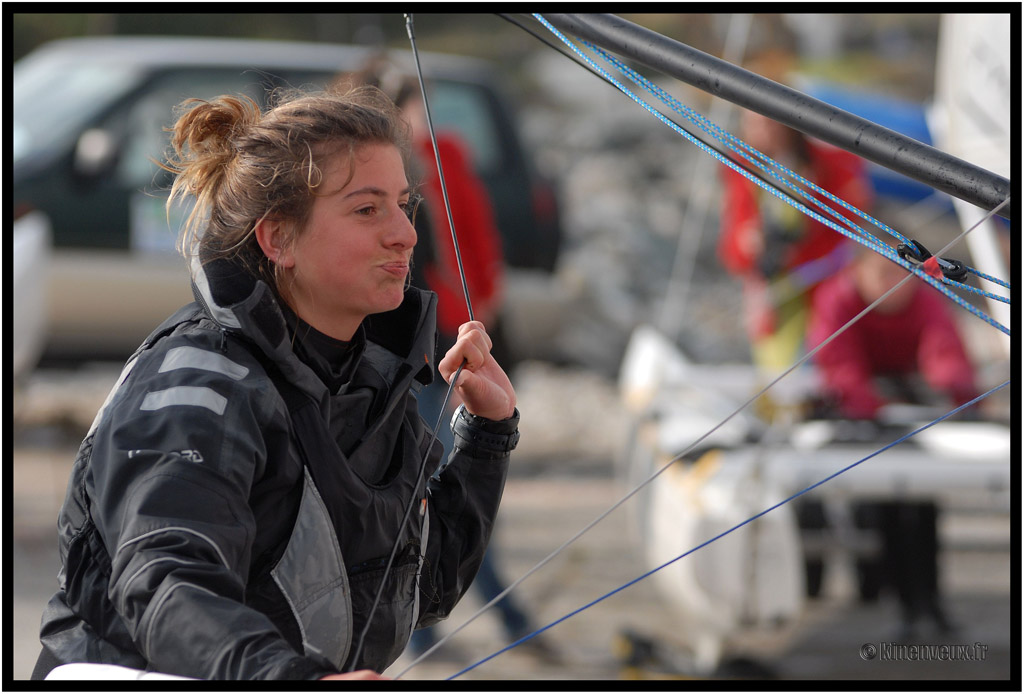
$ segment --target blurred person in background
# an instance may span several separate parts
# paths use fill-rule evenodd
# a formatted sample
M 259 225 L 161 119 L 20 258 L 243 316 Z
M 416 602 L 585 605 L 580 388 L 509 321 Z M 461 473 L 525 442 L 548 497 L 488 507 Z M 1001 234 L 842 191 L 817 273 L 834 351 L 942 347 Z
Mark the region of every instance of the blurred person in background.
M 753 362 L 762 373 L 773 376 L 795 363 L 802 354 L 809 301 L 820 281 L 850 262 L 851 248 L 844 236 L 769 193 L 729 167 L 722 167 L 723 194 L 718 256 L 725 269 L 742 279 L 746 322 Z M 741 112 L 739 138 L 772 159 L 861 210 L 872 204 L 873 193 L 861 158 L 815 139 L 750 110 Z M 769 52 L 752 60 L 747 69 L 782 83 L 789 56 Z M 815 206 L 802 200 L 812 210 Z
M 413 167 L 423 201 L 415 220 L 419 240 L 414 255 L 413 285 L 437 293 L 437 340 L 439 353 L 455 342 L 459 325 L 469 320 L 469 316 L 431 136 L 418 80 L 398 71 L 384 56 L 372 60 L 359 73 L 339 75 L 336 85 L 372 85 L 391 96 L 411 128 L 413 139 Z M 449 203 L 475 319 L 487 325 L 492 344 L 491 353 L 508 368 L 511 360 L 502 338 L 500 315 L 504 286 L 504 264 L 502 241 L 486 186 L 474 170 L 471 148 L 455 131 L 442 129 L 434 133 L 449 198 Z M 419 393 L 420 412 L 430 425 L 449 420 L 459 405 L 456 393 L 445 406 L 446 385 L 437 379 Z M 472 585 L 486 604 L 507 588 L 500 574 L 500 550 L 491 542 Z M 514 642 L 534 630 L 524 609 L 511 594 L 496 603 L 505 637 Z M 413 632 L 409 650 L 421 655 L 441 638 L 436 628 L 428 627 Z M 535 638 L 523 644 L 523 648 L 550 658 L 554 650 Z M 455 445 L 449 428 L 443 425 L 437 435 L 447 452 Z M 459 656 L 448 647 L 450 657 Z
M 945 399 L 954 407 L 978 396 L 975 373 L 945 299 L 915 277 L 838 336 L 814 356 L 828 394 L 842 417 L 875 420 L 884 404 L 900 401 L 921 404 Z M 813 348 L 852 319 L 906 276 L 907 270 L 872 250 L 861 247 L 852 266 L 822 284 L 815 294 L 811 308 L 807 347 Z
M 954 407 L 978 396 L 975 373 L 945 299 L 915 277 L 835 338 L 814 356 L 823 383 L 826 407 L 835 417 L 875 421 L 888 403 L 935 404 L 945 400 Z M 933 501 L 895 501 L 860 505 L 854 512 L 862 526 L 878 528 L 882 535 L 881 579 L 894 587 L 902 609 L 901 638 L 913 639 L 918 622 L 928 616 L 943 633 L 953 630 L 941 606 L 939 576 L 938 507 Z M 828 338 L 905 277 L 907 270 L 871 249 L 860 249 L 853 265 L 821 285 L 815 293 L 811 309 L 807 345 L 810 350 Z
M 760 380 L 771 379 L 797 362 L 803 356 L 810 300 L 822 281 L 849 263 L 853 252 L 850 243 L 844 236 L 768 192 L 733 169 L 722 166 L 723 190 L 718 256 L 725 269 L 742 280 L 745 326 L 750 344 L 752 362 Z M 741 111 L 738 136 L 749 145 L 799 175 L 860 209 L 872 204 L 873 193 L 862 161 L 857 156 L 809 137 L 756 112 Z M 789 53 L 769 50 L 751 58 L 746 68 L 776 82 L 785 83 L 792 59 Z M 824 506 L 816 499 L 801 499 L 794 505 L 801 529 L 820 530 L 828 526 Z M 814 598 L 821 590 L 825 565 L 822 557 L 806 558 L 806 593 Z M 771 399 L 758 398 L 757 408 L 767 420 L 775 415 Z M 795 196 L 797 200 L 814 210 L 814 204 Z M 780 184 L 777 180 L 769 178 L 769 183 Z
M 436 370 L 447 380 L 464 364 L 455 389 L 463 405 L 452 422 L 456 442 L 440 475 L 441 451 L 420 415 L 413 392 L 434 378 L 435 298 L 408 284 L 416 238 L 408 173 L 409 133 L 393 103 L 375 88 L 288 97 L 265 113 L 244 96 L 184 101 L 165 168 L 176 174 L 170 199 L 195 196 L 196 209 L 182 233 L 181 248 L 191 264 L 195 299 L 158 327 L 131 358 L 79 450 L 58 521 L 60 558 L 59 588 L 44 612 L 40 633 L 43 647 L 33 679 L 64 663 L 103 663 L 205 679 L 374 679 L 402 654 L 412 630 L 446 618 L 473 580 L 490 537 L 518 429 L 515 390 L 490 353 L 491 341 L 480 322 L 465 322 Z

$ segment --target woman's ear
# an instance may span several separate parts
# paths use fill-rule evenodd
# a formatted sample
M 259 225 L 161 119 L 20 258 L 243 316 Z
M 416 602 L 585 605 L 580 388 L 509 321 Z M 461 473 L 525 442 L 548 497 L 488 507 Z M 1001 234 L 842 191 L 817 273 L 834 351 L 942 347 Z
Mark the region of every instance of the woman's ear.
M 292 239 L 290 225 L 283 221 L 261 218 L 253 228 L 257 241 L 267 258 L 280 268 L 289 268 L 294 266 L 294 258 L 291 252 L 291 247 L 290 243 Z

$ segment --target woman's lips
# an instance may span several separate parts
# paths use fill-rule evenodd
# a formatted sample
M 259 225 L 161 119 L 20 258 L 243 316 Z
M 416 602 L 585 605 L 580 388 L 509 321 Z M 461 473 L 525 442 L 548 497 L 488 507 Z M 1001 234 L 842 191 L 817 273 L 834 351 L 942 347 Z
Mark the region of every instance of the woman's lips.
M 405 262 L 389 262 L 380 266 L 382 270 L 392 275 L 404 277 L 409 271 L 409 264 Z

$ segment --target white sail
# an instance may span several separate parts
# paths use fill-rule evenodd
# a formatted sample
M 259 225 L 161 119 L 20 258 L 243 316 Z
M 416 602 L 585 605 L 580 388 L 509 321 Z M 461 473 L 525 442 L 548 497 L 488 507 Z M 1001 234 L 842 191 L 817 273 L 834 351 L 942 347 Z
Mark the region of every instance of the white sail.
M 937 62 L 935 107 L 929 115 L 929 126 L 940 149 L 1007 178 L 1011 178 L 1011 47 L 1010 38 L 1011 16 L 1007 14 L 945 14 L 941 19 Z M 990 219 L 966 236 L 974 267 L 987 274 L 1003 279 L 1008 278 L 1005 251 L 1000 247 L 996 222 Z M 954 205 L 962 227 L 966 229 L 976 224 L 988 211 L 954 198 Z M 1011 305 L 988 300 L 988 313 L 1009 329 L 1011 320 Z M 1010 336 L 999 334 L 1006 357 L 1010 354 Z M 983 281 L 983 288 L 991 291 L 994 287 Z

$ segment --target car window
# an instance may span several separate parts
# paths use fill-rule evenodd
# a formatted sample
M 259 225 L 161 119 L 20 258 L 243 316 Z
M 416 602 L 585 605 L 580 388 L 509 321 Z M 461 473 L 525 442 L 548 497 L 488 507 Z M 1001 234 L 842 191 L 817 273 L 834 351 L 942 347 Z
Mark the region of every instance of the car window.
M 174 245 L 181 223 L 187 215 L 187 209 L 181 205 L 171 211 L 170 221 L 165 207 L 169 176 L 154 163 L 153 159 L 161 160 L 168 150 L 170 134 L 165 130 L 172 126 L 178 115 L 176 107 L 187 98 L 211 99 L 224 94 L 246 94 L 260 103 L 265 89 L 258 74 L 233 70 L 182 70 L 162 73 L 125 110 L 114 115 L 106 127 L 121 136 L 121 151 L 114 174 L 119 185 L 130 190 L 130 246 L 137 252 L 174 252 Z
M 129 107 L 124 117 L 124 123 L 117 128 L 123 132 L 122 151 L 116 174 L 123 185 L 142 186 L 151 184 L 158 169 L 150 158 L 161 158 L 169 144 L 169 133 L 165 130 L 172 126 L 177 117 L 176 107 L 187 98 L 209 99 L 225 94 L 245 94 L 260 102 L 264 88 L 257 75 L 233 70 L 183 70 L 161 74 Z
M 487 97 L 483 89 L 474 84 L 443 81 L 437 81 L 429 95 L 432 118 L 437 129 L 450 128 L 458 132 L 466 141 L 472 151 L 473 162 L 477 171 L 483 173 L 499 170 L 503 166 L 501 141 Z
M 137 84 L 141 71 L 136 66 L 89 61 L 71 62 L 54 56 L 44 55 L 36 58 L 29 57 L 15 65 L 13 94 L 14 108 L 13 148 L 15 160 L 37 150 L 60 146 L 78 133 L 83 124 L 95 117 L 114 100 Z

